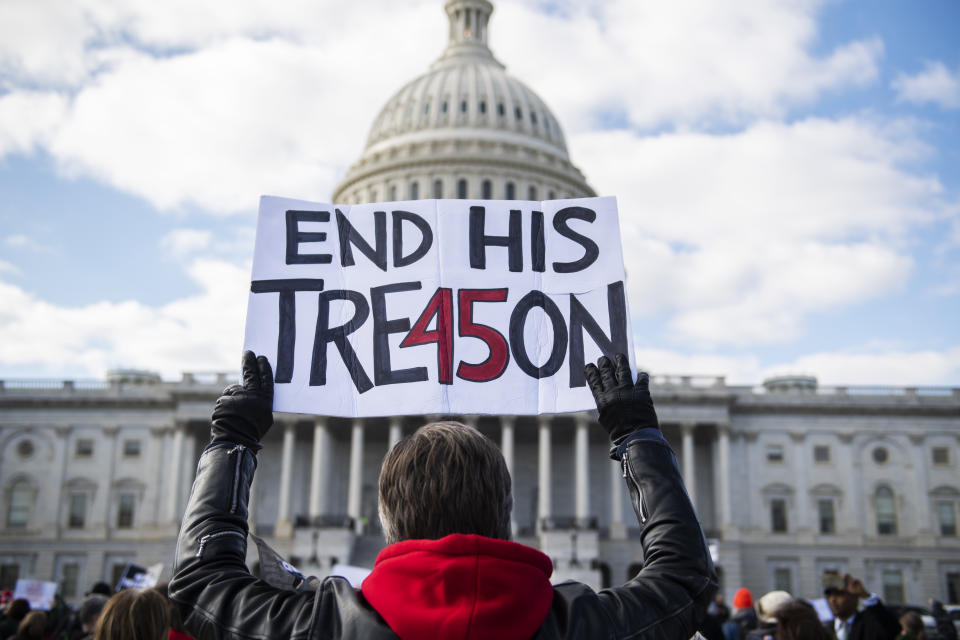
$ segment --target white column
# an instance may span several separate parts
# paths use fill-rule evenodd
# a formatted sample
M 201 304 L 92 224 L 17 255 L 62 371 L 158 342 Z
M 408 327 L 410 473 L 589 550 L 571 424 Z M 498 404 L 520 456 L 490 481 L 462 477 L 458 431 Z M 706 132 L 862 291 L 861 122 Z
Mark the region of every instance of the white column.
M 589 464 L 588 453 L 589 449 L 588 438 L 589 421 L 586 416 L 577 414 L 575 418 L 575 449 L 574 453 L 575 483 L 575 515 L 579 524 L 585 522 L 589 515 Z
M 507 469 L 512 481 L 512 492 L 514 496 L 518 495 L 516 480 L 513 472 L 514 468 L 514 432 L 515 416 L 500 416 L 501 432 L 501 451 L 504 458 Z M 513 510 L 511 510 L 511 530 L 514 537 L 516 536 L 516 525 Z
M 362 533 L 361 515 L 362 467 L 364 441 L 364 427 L 362 419 L 354 419 L 352 426 L 349 473 L 348 502 L 347 506 L 348 514 L 354 520 L 356 533 Z
M 718 432 L 718 445 L 719 449 L 718 462 L 718 483 L 720 494 L 720 522 L 722 530 L 732 526 L 731 507 L 730 484 L 730 425 L 722 424 L 717 426 Z
M 330 435 L 326 416 L 315 418 L 312 453 L 310 480 L 309 507 L 308 512 L 311 520 L 323 515 L 327 509 L 326 492 L 329 467 Z
M 624 497 L 624 481 L 621 463 L 615 461 L 611 461 L 610 468 L 610 478 L 611 488 L 610 492 L 611 510 L 610 535 L 611 539 L 626 539 L 626 526 L 624 522 L 624 511 L 623 507 Z
M 695 470 L 694 447 L 694 434 L 695 424 L 691 423 L 681 423 L 682 437 L 683 477 L 686 488 L 692 504 L 696 509 L 696 483 Z
M 388 451 L 390 451 L 402 438 L 402 417 L 392 417 L 389 422 Z
M 275 535 L 279 537 L 290 537 L 293 529 L 291 515 L 291 496 L 295 442 L 295 426 L 293 422 L 288 422 L 284 424 L 278 501 L 277 520 Z
M 551 475 L 551 447 L 550 416 L 540 416 L 538 420 L 539 425 L 538 442 L 539 446 L 538 455 L 538 521 L 535 526 L 539 529 L 543 520 L 550 517 L 552 509 L 551 492 L 552 488 Z
M 181 517 L 179 500 L 180 492 L 180 481 L 182 473 L 183 463 L 184 435 L 185 427 L 184 423 L 180 422 L 174 425 L 170 455 L 169 453 L 170 467 L 167 479 L 169 483 L 167 498 L 165 520 L 174 523 L 178 523 Z

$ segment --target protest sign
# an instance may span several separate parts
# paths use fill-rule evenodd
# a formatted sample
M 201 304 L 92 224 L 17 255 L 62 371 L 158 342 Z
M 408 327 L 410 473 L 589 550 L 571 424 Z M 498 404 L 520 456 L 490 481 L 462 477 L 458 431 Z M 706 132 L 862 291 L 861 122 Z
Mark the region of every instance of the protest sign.
M 430 200 L 345 206 L 322 204 L 266 196 L 261 199 L 246 325 L 245 348 L 268 357 L 275 370 L 275 410 L 335 416 L 372 416 L 418 414 L 538 414 L 594 409 L 594 403 L 583 376 L 583 366 L 603 354 L 626 353 L 634 363 L 615 198 L 595 198 L 539 202 L 511 201 Z
M 159 563 L 146 568 L 129 562 L 124 569 L 116 586 L 116 591 L 128 588 L 150 588 L 156 585 L 163 570 L 163 564 Z
M 56 582 L 52 582 L 26 579 L 18 579 L 15 584 L 13 599 L 25 599 L 29 601 L 31 610 L 49 610 L 53 605 L 58 586 Z

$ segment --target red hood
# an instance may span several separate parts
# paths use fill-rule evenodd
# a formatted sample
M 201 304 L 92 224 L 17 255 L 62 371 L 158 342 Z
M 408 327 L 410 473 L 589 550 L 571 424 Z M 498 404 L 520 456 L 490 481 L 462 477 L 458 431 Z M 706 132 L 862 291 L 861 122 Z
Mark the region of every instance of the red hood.
M 453 534 L 438 540 L 408 540 L 388 546 L 378 554 L 374 569 L 360 586 L 364 597 L 402 639 L 441 639 L 476 640 L 491 638 L 498 640 L 529 639 L 541 625 L 552 605 L 553 591 L 549 578 L 552 572 L 552 562 L 544 553 L 520 544 L 476 535 Z

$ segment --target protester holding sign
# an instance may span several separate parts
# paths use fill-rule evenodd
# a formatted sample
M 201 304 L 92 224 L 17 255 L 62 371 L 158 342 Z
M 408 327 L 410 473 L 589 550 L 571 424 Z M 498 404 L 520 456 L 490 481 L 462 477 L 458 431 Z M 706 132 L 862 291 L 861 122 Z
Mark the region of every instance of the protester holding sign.
M 273 422 L 274 375 L 268 359 L 248 351 L 243 356 L 242 384 L 228 387 L 214 408 L 210 444 L 202 455 L 180 534 L 170 595 L 182 613 L 187 630 L 199 640 L 230 638 L 366 638 L 496 638 L 500 640 L 536 638 L 629 638 L 684 639 L 694 634 L 718 585 L 705 540 L 681 479 L 674 454 L 662 436 L 648 387 L 650 379 L 642 372 L 634 384 L 627 359 L 620 354 L 614 363 L 604 357 L 583 372 L 599 412 L 599 422 L 611 438 L 611 457 L 620 461 L 640 526 L 645 567 L 625 585 L 597 592 L 578 582 L 550 586 L 551 560 L 540 552 L 510 541 L 511 480 L 497 446 L 476 430 L 459 423 L 430 423 L 394 447 L 385 459 L 380 480 L 381 519 L 390 545 L 382 551 L 372 572 L 358 592 L 344 578 L 326 577 L 313 593 L 276 588 L 250 575 L 245 564 L 249 490 L 261 441 Z

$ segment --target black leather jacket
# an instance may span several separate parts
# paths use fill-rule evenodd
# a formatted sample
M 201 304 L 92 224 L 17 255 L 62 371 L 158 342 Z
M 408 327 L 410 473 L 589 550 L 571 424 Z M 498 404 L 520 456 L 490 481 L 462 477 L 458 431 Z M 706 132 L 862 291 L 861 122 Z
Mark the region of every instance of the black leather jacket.
M 187 630 L 198 640 L 226 638 L 327 639 L 392 639 L 397 637 L 360 593 L 341 577 L 325 578 L 314 592 L 278 590 L 251 575 L 245 566 L 249 488 L 256 465 L 255 454 L 244 446 L 222 443 L 208 447 L 201 458 L 177 545 L 175 574 L 169 586 L 171 599 L 178 606 Z M 569 581 L 555 586 L 552 607 L 534 638 L 613 638 L 685 640 L 693 635 L 717 587 L 716 576 L 701 528 L 685 491 L 673 452 L 664 440 L 634 440 L 627 445 L 622 461 L 624 476 L 642 529 L 641 542 L 646 566 L 626 585 L 596 592 L 584 584 Z

